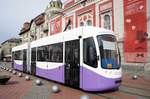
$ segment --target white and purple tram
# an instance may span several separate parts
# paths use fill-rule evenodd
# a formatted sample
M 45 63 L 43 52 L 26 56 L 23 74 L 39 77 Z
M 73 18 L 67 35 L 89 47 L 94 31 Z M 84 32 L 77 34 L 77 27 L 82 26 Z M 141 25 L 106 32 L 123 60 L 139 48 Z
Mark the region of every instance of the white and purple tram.
M 114 89 L 119 87 L 121 83 L 122 72 L 121 71 L 120 56 L 117 44 L 116 37 L 115 37 L 113 32 L 102 28 L 89 26 L 85 26 L 87 27 L 81 27 L 74 29 L 61 33 L 43 38 L 42 38 L 38 40 L 15 47 L 12 49 L 13 59 L 13 68 L 21 71 L 30 73 L 34 75 L 59 82 L 73 87 L 80 88 L 87 91 L 102 91 L 107 90 Z

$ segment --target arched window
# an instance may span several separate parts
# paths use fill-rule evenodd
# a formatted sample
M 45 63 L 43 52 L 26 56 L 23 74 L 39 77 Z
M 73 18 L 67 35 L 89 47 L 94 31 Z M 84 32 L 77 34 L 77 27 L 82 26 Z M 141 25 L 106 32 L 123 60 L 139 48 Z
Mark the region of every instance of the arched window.
M 68 28 L 68 30 L 71 30 L 71 25 L 69 25 Z
M 110 16 L 111 15 L 106 15 L 108 14 L 104 15 L 104 28 L 111 30 L 109 29 L 111 29 Z
M 80 22 L 80 26 L 84 26 L 84 23 L 82 22 Z
M 87 20 L 87 26 L 92 26 L 92 21 L 91 20 Z

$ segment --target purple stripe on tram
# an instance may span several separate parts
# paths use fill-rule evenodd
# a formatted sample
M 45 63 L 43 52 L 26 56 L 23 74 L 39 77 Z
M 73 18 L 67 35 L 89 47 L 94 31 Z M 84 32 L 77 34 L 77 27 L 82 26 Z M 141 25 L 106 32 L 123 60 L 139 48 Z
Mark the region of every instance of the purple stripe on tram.
M 14 69 L 16 69 L 22 71 L 23 69 L 23 65 L 20 65 L 15 62 L 14 63 Z
M 84 90 L 91 91 L 102 91 L 112 89 L 118 88 L 120 85 L 120 83 L 114 83 L 117 81 L 121 80 L 121 78 L 111 79 L 113 78 L 107 78 L 100 75 L 86 68 L 81 66 L 80 69 L 80 88 Z M 53 69 L 43 69 L 36 67 L 36 75 L 52 80 L 57 81 L 63 83 L 64 83 L 64 66 L 60 66 L 60 67 Z M 18 64 L 14 62 L 14 68 L 18 70 L 23 70 L 23 66 Z
M 43 69 L 36 67 L 36 75 L 46 78 L 52 80 L 57 81 L 63 83 L 64 83 L 64 66 L 60 66 L 60 67 L 53 69 Z
M 86 68 L 82 67 L 80 69 L 80 88 L 84 89 L 82 90 L 95 91 L 102 91 L 111 89 L 115 89 L 119 87 L 120 85 L 120 83 L 116 83 L 116 81 L 120 81 L 122 79 L 120 78 L 114 78 L 116 79 L 108 78 L 104 77 Z

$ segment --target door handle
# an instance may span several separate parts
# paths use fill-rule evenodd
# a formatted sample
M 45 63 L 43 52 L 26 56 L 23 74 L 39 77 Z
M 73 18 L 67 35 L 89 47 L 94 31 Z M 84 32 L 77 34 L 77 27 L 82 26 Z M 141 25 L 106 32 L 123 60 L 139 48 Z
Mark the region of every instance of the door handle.
M 65 64 L 66 67 L 70 67 L 70 64 Z
M 68 64 L 69 69 L 70 68 L 70 64 Z
M 70 64 L 66 64 L 66 69 L 70 69 Z

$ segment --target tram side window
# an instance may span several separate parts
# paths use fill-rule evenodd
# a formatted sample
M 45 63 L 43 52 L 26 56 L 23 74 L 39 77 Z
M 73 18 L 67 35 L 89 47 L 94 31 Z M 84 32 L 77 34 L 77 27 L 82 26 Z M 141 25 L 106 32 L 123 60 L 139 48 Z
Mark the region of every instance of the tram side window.
M 83 59 L 84 63 L 92 67 L 96 68 L 97 66 L 97 56 L 96 49 L 95 45 L 94 40 L 91 36 L 90 38 L 87 38 L 83 40 Z
M 48 52 L 49 54 L 48 46 L 41 46 L 43 47 L 38 47 L 37 50 L 37 60 L 40 61 L 48 61 L 49 57 L 49 56 Z
M 56 43 L 58 44 L 53 44 L 49 46 L 49 57 L 50 55 L 49 60 L 51 62 L 63 62 L 63 43 Z
M 22 60 L 23 58 L 22 54 L 23 56 L 22 51 L 16 51 L 14 54 L 14 59 L 17 60 Z

